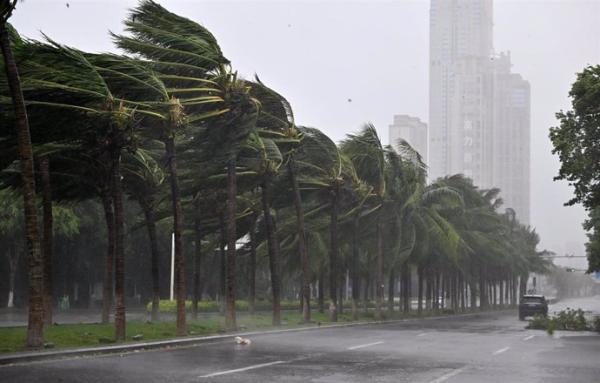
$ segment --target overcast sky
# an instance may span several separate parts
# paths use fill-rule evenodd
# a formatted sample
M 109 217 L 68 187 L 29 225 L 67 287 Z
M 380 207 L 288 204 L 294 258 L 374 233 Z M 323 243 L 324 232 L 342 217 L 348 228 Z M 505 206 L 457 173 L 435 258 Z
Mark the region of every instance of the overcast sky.
M 388 141 L 388 128 L 394 114 L 409 114 L 428 120 L 428 48 L 429 0 L 365 1 L 241 1 L 163 0 L 159 2 L 172 11 L 197 21 L 209 28 L 217 38 L 225 54 L 244 77 L 252 77 L 256 72 L 263 81 L 287 97 L 293 107 L 298 124 L 317 127 L 338 141 L 368 120 L 375 124 L 384 142 Z M 531 82 L 531 146 L 532 188 L 531 224 L 536 227 L 542 238 L 542 245 L 559 253 L 582 249 L 586 238 L 581 226 L 586 214 L 580 207 L 562 207 L 563 203 L 571 197 L 571 189 L 565 184 L 551 181 L 560 165 L 552 154 L 547 128 L 556 124 L 554 113 L 570 106 L 567 94 L 577 72 L 587 65 L 600 63 L 600 1 L 570 0 L 494 0 L 494 42 L 496 51 L 511 51 L 514 70 Z M 127 9 L 135 5 L 137 1 L 125 0 L 27 0 L 20 3 L 11 21 L 23 36 L 40 39 L 40 30 L 59 42 L 89 51 L 114 51 L 107 31 L 120 32 Z

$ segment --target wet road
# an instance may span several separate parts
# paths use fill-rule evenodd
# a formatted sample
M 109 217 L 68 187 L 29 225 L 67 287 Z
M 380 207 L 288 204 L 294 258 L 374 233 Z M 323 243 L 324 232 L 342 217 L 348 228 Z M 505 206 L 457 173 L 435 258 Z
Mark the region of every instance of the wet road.
M 256 336 L 250 346 L 240 346 L 231 341 L 178 349 L 149 351 L 122 355 L 34 363 L 29 365 L 0 367 L 0 382 L 268 382 L 421 382 L 425 383 L 518 382 L 600 382 L 600 336 L 592 333 L 557 332 L 553 337 L 541 331 L 525 330 L 525 322 L 520 322 L 515 312 L 497 312 L 465 317 L 454 317 L 379 325 L 373 325 Z M 597 312 L 600 307 L 600 296 L 583 302 L 568 302 L 570 307 L 580 307 Z

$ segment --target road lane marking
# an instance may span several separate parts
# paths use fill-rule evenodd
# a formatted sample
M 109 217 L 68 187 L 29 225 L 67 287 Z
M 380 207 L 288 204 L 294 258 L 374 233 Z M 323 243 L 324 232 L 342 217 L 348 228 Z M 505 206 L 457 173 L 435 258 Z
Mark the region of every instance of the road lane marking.
M 416 337 L 419 337 L 427 335 L 427 334 L 428 333 L 424 332 L 416 335 L 418 336 Z
M 441 383 L 447 380 L 452 377 L 457 375 L 461 373 L 467 369 L 467 366 L 463 366 L 462 368 L 456 369 L 429 382 L 427 383 Z
M 274 362 L 266 363 L 254 365 L 242 368 L 223 371 L 213 373 L 201 376 L 198 377 L 200 378 L 207 378 L 212 377 L 229 374 L 251 370 L 270 366 L 284 363 L 288 363 L 285 361 L 276 361 Z
M 522 339 L 525 341 L 529 340 L 535 337 L 535 335 L 532 335 L 528 336 Z
M 509 350 L 510 347 L 506 347 L 501 349 L 500 349 L 494 352 L 493 355 L 498 355 Z
M 379 341 L 377 342 L 376 342 L 360 345 L 349 347 L 348 346 L 347 350 L 354 350 L 358 349 L 372 346 L 384 343 L 384 341 Z

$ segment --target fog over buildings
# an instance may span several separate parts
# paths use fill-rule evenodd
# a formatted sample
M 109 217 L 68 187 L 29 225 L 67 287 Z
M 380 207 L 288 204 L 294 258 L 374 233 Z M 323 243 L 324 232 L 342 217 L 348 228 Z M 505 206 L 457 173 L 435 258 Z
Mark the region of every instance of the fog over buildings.
M 394 115 L 410 115 L 432 126 L 429 109 L 430 43 L 430 0 L 382 1 L 231 1 L 198 1 L 158 0 L 173 11 L 203 23 L 215 34 L 227 56 L 243 76 L 250 77 L 257 73 L 263 81 L 287 97 L 293 106 L 297 123 L 317 127 L 337 140 L 358 129 L 363 122 L 372 121 L 386 143 Z M 530 84 L 530 213 L 530 222 L 540 234 L 543 246 L 561 253 L 583 247 L 586 238 L 580 224 L 586 217 L 581 207 L 562 207 L 563 203 L 571 198 L 572 190 L 565 183 L 552 181 L 559 167 L 558 159 L 552 155 L 547 128 L 557 124 L 553 113 L 570 107 L 568 92 L 577 72 L 587 65 L 600 63 L 600 2 L 585 0 L 495 0 L 492 5 L 493 24 L 485 24 L 486 33 L 479 36 L 481 46 L 493 48 L 488 54 L 511 51 L 512 72 L 502 74 L 498 65 L 495 70 L 495 77 L 504 76 L 507 89 L 520 86 L 516 72 Z M 89 51 L 115 51 L 107 31 L 120 32 L 127 9 L 137 3 L 133 0 L 70 0 L 68 9 L 62 0 L 29 0 L 20 3 L 11 21 L 24 36 L 39 38 L 42 31 L 58 41 Z M 516 120 L 503 125 L 522 132 Z M 502 102 L 510 100 L 507 92 Z
M 474 184 L 484 189 L 500 188 L 505 208 L 514 208 L 521 223 L 529 224 L 530 208 L 529 168 L 530 164 L 530 94 L 529 83 L 516 74 L 511 73 L 511 58 L 509 53 L 495 53 L 493 46 L 493 0 L 432 0 L 430 9 L 429 102 L 429 154 L 430 180 L 453 174 L 463 174 L 473 179 Z
M 428 126 L 417 117 L 406 115 L 394 115 L 393 122 L 389 127 L 389 143 L 399 151 L 399 141 L 404 140 L 410 144 L 421 156 L 425 162 L 427 162 L 428 154 Z

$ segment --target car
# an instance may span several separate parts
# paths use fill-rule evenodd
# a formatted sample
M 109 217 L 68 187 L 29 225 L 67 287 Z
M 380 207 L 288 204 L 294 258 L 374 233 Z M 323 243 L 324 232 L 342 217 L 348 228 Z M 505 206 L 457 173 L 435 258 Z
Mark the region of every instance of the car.
M 547 316 L 548 312 L 548 305 L 546 300 L 543 295 L 538 295 L 528 294 L 521 297 L 519 305 L 519 319 L 524 320 L 528 316 L 532 316 L 538 314 L 545 316 Z

